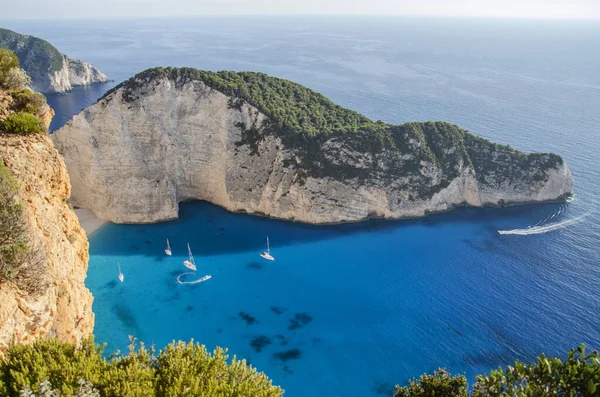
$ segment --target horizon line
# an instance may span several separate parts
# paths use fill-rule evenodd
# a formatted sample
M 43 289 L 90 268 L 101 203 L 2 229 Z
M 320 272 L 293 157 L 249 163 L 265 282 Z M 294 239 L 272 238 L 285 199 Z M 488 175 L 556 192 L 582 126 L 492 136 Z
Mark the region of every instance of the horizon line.
M 416 14 L 383 14 L 335 13 L 258 13 L 236 14 L 210 13 L 204 13 L 206 14 L 161 16 L 157 15 L 135 16 L 67 16 L 55 18 L 41 17 L 18 17 L 6 18 L 0 17 L 0 21 L 4 22 L 11 21 L 37 21 L 92 20 L 131 20 L 187 19 L 212 17 L 217 18 L 245 17 L 249 18 L 256 17 L 341 17 L 343 18 L 350 17 L 408 18 L 456 19 L 487 20 L 534 21 L 600 21 L 600 16 L 563 16 L 565 17 L 545 16 L 536 17 L 528 16 L 500 16 L 478 15 Z

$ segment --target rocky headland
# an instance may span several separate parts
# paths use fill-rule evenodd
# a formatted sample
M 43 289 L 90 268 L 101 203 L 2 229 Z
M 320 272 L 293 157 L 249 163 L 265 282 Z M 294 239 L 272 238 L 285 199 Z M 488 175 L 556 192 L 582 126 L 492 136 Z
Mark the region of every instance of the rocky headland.
M 20 34 L 7 29 L 0 29 L 0 48 L 5 48 L 15 52 L 19 59 L 21 66 L 32 79 L 32 88 L 37 91 L 45 93 L 64 93 L 70 91 L 72 87 L 103 82 L 107 82 L 107 77 L 101 72 L 88 63 L 67 56 L 61 53 L 50 43 L 42 39 L 32 36 Z
M 177 218 L 179 202 L 193 199 L 206 200 L 230 210 L 310 223 L 331 223 L 357 221 L 373 217 L 396 219 L 418 217 L 464 205 L 480 207 L 564 200 L 573 193 L 573 181 L 568 166 L 560 156 L 547 153 L 526 154 L 505 145 L 499 145 L 445 122 L 418 122 L 394 125 L 377 122 L 334 104 L 323 96 L 298 84 L 259 73 L 209 72 L 186 68 L 154 68 L 139 74 L 114 88 L 96 103 L 76 116 L 51 137 L 64 159 L 71 179 L 73 205 L 91 210 L 101 219 L 119 223 L 155 222 Z

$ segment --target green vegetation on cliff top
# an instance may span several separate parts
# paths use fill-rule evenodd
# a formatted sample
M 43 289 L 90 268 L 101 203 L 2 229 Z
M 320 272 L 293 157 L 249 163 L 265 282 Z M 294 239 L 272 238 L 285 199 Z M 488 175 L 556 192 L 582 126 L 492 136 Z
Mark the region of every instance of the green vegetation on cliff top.
M 0 358 L 0 396 L 29 396 L 28 392 L 38 393 L 41 388 L 56 389 L 62 397 L 89 395 L 81 392 L 82 382 L 95 391 L 94 395 L 107 397 L 200 396 L 223 397 L 229 396 L 250 397 L 280 397 L 283 393 L 281 388 L 273 385 L 264 373 L 258 371 L 244 360 L 229 357 L 226 350 L 217 347 L 213 353 L 208 352 L 204 346 L 194 343 L 173 342 L 157 353 L 141 345 L 137 349 L 133 340 L 126 355 L 118 353 L 107 358 L 103 357 L 103 347 L 86 340 L 78 347 L 64 342 L 40 339 L 31 346 L 15 346 L 9 349 L 4 359 Z
M 409 381 L 408 385 L 402 387 L 396 386 L 396 392 L 394 397 L 550 397 L 588 397 L 600 396 L 600 357 L 597 352 L 586 353 L 585 346 L 581 345 L 578 349 L 571 349 L 565 361 L 558 358 L 547 357 L 543 354 L 538 358 L 536 363 L 530 364 L 515 362 L 514 366 L 492 370 L 489 374 L 479 375 L 469 391 L 467 380 L 464 375 L 452 376 L 441 368 L 432 375 L 425 374 L 419 378 Z
M 74 397 L 93 396 L 119 397 L 124 396 L 155 397 L 172 396 L 249 397 L 279 397 L 284 393 L 281 388 L 273 385 L 266 375 L 258 371 L 243 360 L 229 359 L 226 351 L 218 347 L 211 355 L 204 346 L 195 343 L 173 342 L 157 353 L 141 345 L 137 349 L 133 340 L 126 355 L 118 353 L 107 358 L 102 355 L 103 348 L 86 339 L 78 348 L 71 344 L 54 340 L 38 340 L 31 346 L 12 346 L 0 360 L 0 395 L 5 396 L 53 396 Z M 478 375 L 470 388 L 464 375 L 453 376 L 443 369 L 424 375 L 390 391 L 389 397 L 533 397 L 564 396 L 579 397 L 600 395 L 600 358 L 597 352 L 587 353 L 583 344 L 579 348 L 571 350 L 565 360 L 541 355 L 534 364 L 516 363 L 503 369 L 492 370 L 489 374 Z M 295 394 L 302 394 L 302 390 L 295 390 Z
M 258 109 L 269 118 L 268 124 L 261 126 L 238 126 L 259 142 L 262 136 L 256 133 L 258 127 L 266 127 L 265 131 L 276 134 L 291 149 L 296 149 L 304 167 L 313 176 L 339 176 L 349 178 L 386 177 L 386 175 L 417 175 L 422 165 L 422 161 L 435 164 L 443 170 L 447 180 L 454 178 L 463 164 L 472 164 L 481 179 L 489 174 L 498 178 L 498 167 L 509 174 L 518 173 L 535 163 L 542 169 L 554 168 L 563 163 L 559 155 L 538 153 L 527 155 L 508 146 L 496 144 L 488 140 L 476 137 L 455 125 L 444 122 L 413 122 L 397 125 L 372 120 L 356 112 L 337 105 L 322 95 L 306 87 L 288 80 L 272 77 L 263 73 L 222 71 L 215 72 L 186 68 L 157 67 L 144 71 L 118 85 L 104 95 L 103 99 L 123 87 L 123 100 L 132 102 L 152 87 L 149 82 L 161 78 L 167 78 L 181 85 L 191 81 L 202 81 L 208 86 L 230 97 L 230 107 L 241 109 L 244 102 Z M 331 161 L 331 157 L 323 154 L 323 144 L 330 140 L 343 142 L 344 146 L 359 153 L 371 155 L 366 167 L 358 168 L 341 161 Z M 489 155 L 492 151 L 500 154 L 501 163 L 491 164 Z M 377 171 L 382 159 L 388 166 L 388 172 L 382 174 Z M 474 161 L 473 157 L 483 160 L 482 155 L 473 152 L 477 150 L 484 153 L 488 161 Z M 244 142 L 256 147 L 258 142 Z M 330 147 L 330 154 L 339 155 Z M 544 178 L 542 172 L 535 178 Z
M 50 43 L 42 39 L 33 36 L 23 35 L 7 29 L 0 29 L 0 48 L 5 48 L 14 51 L 19 58 L 22 67 L 32 76 L 38 73 L 59 71 L 63 65 L 63 55 Z
M 14 133 L 19 134 L 41 133 L 46 131 L 43 121 L 38 117 L 46 105 L 45 97 L 40 93 L 32 91 L 28 86 L 31 81 L 25 72 L 20 68 L 19 60 L 14 52 L 6 49 L 0 48 L 0 98 L 9 105 L 4 105 L 0 111 L 0 132 Z

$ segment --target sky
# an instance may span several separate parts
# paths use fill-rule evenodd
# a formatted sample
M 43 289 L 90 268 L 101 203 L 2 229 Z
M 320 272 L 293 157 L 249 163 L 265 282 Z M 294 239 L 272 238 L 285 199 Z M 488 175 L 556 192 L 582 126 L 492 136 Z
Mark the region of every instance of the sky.
M 204 15 L 284 15 L 323 14 L 382 15 L 404 15 L 503 18 L 554 19 L 600 19 L 600 0 L 0 0 L 0 19 L 24 19 L 106 18 L 159 17 L 170 17 Z

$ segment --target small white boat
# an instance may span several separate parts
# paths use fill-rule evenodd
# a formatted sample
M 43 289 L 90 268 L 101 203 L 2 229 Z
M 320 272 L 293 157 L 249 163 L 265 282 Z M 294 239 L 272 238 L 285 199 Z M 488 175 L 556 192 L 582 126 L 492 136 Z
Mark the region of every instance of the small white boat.
M 274 257 L 270 255 L 270 252 L 269 239 L 267 235 L 267 251 L 265 252 L 260 253 L 260 256 L 265 259 L 268 260 L 274 261 Z
M 172 254 L 171 248 L 169 242 L 168 238 L 166 239 L 167 245 L 167 246 L 165 250 L 166 255 L 171 256 Z
M 190 248 L 189 243 L 187 244 L 188 250 L 189 258 L 183 262 L 184 265 L 191 270 L 196 271 L 196 265 Z
M 124 276 L 122 272 L 121 273 L 120 263 L 118 263 L 119 274 L 118 275 L 119 280 L 122 282 L 124 281 Z

